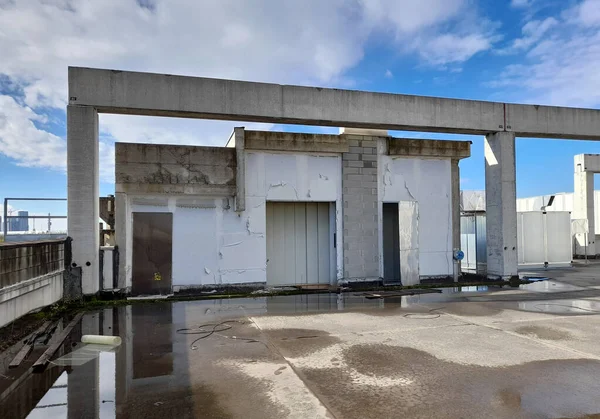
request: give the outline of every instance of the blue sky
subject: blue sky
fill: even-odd
[[[318,1],[256,0],[241,3],[234,0],[106,0],[98,3],[79,0],[17,0],[0,4],[0,196],[66,197],[66,162],[65,119],[67,66],[72,65],[263,81],[471,99],[599,108],[600,100],[600,0],[355,0]],[[101,115],[101,194],[114,193],[114,141],[210,145],[224,144],[233,126],[242,125],[251,128],[336,132],[332,129],[287,127],[258,124]],[[600,142],[517,139],[517,190],[520,197],[573,190],[573,155],[580,153],[600,153]],[[472,157],[461,162],[461,182],[464,189],[484,189],[483,139],[479,136],[458,136],[422,133],[392,133],[399,136],[430,138],[463,139],[473,140]],[[46,205],[17,205],[33,212],[50,210]]]

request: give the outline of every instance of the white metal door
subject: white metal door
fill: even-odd
[[[333,239],[330,227],[330,203],[308,203],[268,202],[266,210],[267,268],[267,285],[325,284],[330,284],[332,274],[331,261]]]

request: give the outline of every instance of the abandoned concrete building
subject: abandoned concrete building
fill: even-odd
[[[340,281],[383,280],[387,283],[417,284],[421,278],[449,278],[454,272],[453,252],[460,242],[458,160],[470,156],[470,141],[411,140],[389,137],[384,130],[345,130],[339,135],[252,131],[236,128],[225,147],[204,147],[116,143],[116,237],[120,252],[119,287],[135,295],[177,292],[188,288],[227,285],[278,286],[311,284],[334,285]]]

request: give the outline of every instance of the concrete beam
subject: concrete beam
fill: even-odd
[[[111,113],[211,119],[364,128],[484,134],[504,130],[504,106],[499,103],[333,89],[271,84],[146,73],[73,67],[69,67],[69,104],[93,106],[100,112]]]
[[[388,155],[447,158],[458,159],[466,158],[470,157],[470,151],[471,141],[456,141],[434,140],[413,139],[393,138],[388,138]]]
[[[575,139],[600,140],[600,110],[500,103],[419,96],[284,85],[100,69],[69,67],[69,104],[93,106],[100,112],[111,113],[228,120],[330,126],[354,128],[423,131],[474,134],[485,134],[504,131],[514,132],[518,136]]]
[[[553,138],[566,139],[600,140],[600,110],[562,107],[514,104],[506,104],[506,130],[514,132],[519,137]]]
[[[283,151],[306,152],[320,152],[343,153],[349,151],[348,144],[346,135],[331,135],[281,132],[257,131],[245,131],[245,148],[248,150],[264,150]]]
[[[486,211],[487,259],[488,276],[495,278],[511,279],[518,275],[517,240],[516,184],[515,143],[515,134],[506,132],[487,135],[485,139],[484,150],[485,157]]]
[[[98,113],[93,107],[68,105],[67,110],[67,158],[68,180],[68,235],[73,238],[72,262],[82,267],[82,292],[87,295],[97,293],[99,289],[99,220],[99,137]]]

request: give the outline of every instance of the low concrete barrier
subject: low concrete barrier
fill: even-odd
[[[0,244],[0,327],[5,325],[32,311],[55,303],[63,298],[63,281],[65,266],[65,248],[67,240],[61,239],[19,243],[11,242]],[[70,253],[69,244],[66,253]]]

